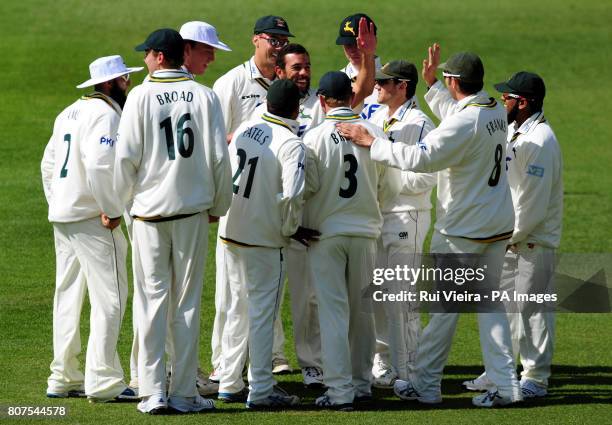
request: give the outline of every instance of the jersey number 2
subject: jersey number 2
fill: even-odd
[[[353,154],[345,154],[343,158],[345,164],[348,163],[348,168],[345,172],[345,177],[349,183],[348,187],[346,189],[340,188],[339,192],[339,196],[345,198],[349,198],[353,197],[356,192],[357,188],[357,182],[356,173],[358,168],[358,164],[357,160]]]
[[[236,171],[233,177],[233,193],[237,195],[239,191],[239,187],[236,183],[245,167],[247,163],[247,156],[246,152],[242,149],[237,149],[237,155],[239,159],[238,169]],[[254,176],[256,168],[258,161],[258,157],[254,157],[248,160],[249,172],[243,195],[244,198],[249,198],[251,191]]]
[[[188,126],[184,126],[186,121],[190,120],[190,114],[188,113],[182,115],[178,121],[176,131],[178,143],[178,150],[180,155],[185,158],[189,158],[192,155],[194,147],[194,134],[192,129]],[[171,117],[169,117],[160,122],[160,128],[165,131],[166,142],[169,160],[175,160],[175,143],[173,135]]]

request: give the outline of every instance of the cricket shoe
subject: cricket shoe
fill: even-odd
[[[324,386],[323,379],[323,374],[321,370],[317,367],[306,367],[302,369],[303,383],[306,388],[320,388]]]
[[[354,398],[353,402],[354,404],[358,404],[369,403],[373,401],[373,396],[371,392],[356,392]]]
[[[226,403],[243,403],[247,401],[249,391],[246,387],[241,390],[237,392],[232,393],[228,392],[219,392],[217,399],[222,401]]]
[[[143,413],[147,413],[153,415],[163,414],[167,412],[168,407],[168,403],[166,397],[159,395],[154,395],[145,397],[139,402],[137,406],[137,410]]]
[[[372,377],[373,375],[372,385],[377,388],[382,388],[384,389],[393,388],[393,383],[398,377],[393,367],[383,360],[379,354],[375,354],[372,370]]]
[[[199,395],[194,396],[196,397],[187,397],[171,396],[168,400],[168,407],[172,408],[172,409],[181,413],[186,413],[207,412],[215,410],[215,405],[213,400],[204,398]]]
[[[83,389],[72,389],[74,390],[69,390],[65,392],[47,392],[46,395],[49,398],[71,398],[86,397],[86,395]]]
[[[397,379],[394,384],[393,388],[394,392],[400,399],[405,400],[416,400],[421,403],[426,404],[437,404],[442,402],[442,398],[439,394],[435,396],[426,396],[420,393],[416,390],[411,382],[399,379]]]
[[[495,389],[495,385],[487,376],[485,372],[476,378],[472,380],[464,381],[462,384],[467,390],[472,391],[487,391]]]
[[[281,357],[277,357],[273,359],[272,364],[272,373],[275,374],[289,374],[293,371],[292,370],[286,358]]]
[[[220,382],[221,374],[220,376],[220,371],[216,369],[214,369],[209,376],[208,379],[213,382],[218,384]]]
[[[198,393],[202,396],[213,395],[218,393],[219,387],[219,382],[214,382],[204,375],[203,371],[199,367],[196,379],[196,386]]]
[[[484,407],[488,408],[492,407],[509,405],[516,402],[510,398],[501,396],[497,390],[492,390],[477,396],[473,397],[472,402],[473,405],[479,407]]]
[[[345,412],[349,412],[354,410],[354,403],[333,403],[329,396],[326,393],[315,400],[315,405],[321,408],[335,410]]]
[[[289,407],[294,407],[300,405],[301,401],[299,397],[295,395],[290,395],[278,386],[274,386],[272,394],[263,399],[247,401],[246,403],[246,407],[251,410],[260,410],[281,409]]]
[[[521,392],[524,399],[532,398],[536,398],[543,397],[547,395],[547,387],[541,385],[532,380],[524,379],[520,381]]]
[[[139,400],[138,394],[138,390],[128,387],[126,387],[120,394],[115,397],[106,399],[95,397],[87,396],[89,403],[103,403],[115,401],[135,401]]]

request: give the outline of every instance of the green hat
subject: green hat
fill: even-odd
[[[377,29],[375,25],[370,17],[362,13],[357,14],[351,15],[343,19],[340,25],[339,31],[339,35],[336,40],[336,45],[351,45],[356,44],[356,40],[359,33],[359,22],[362,17],[366,18],[369,27],[370,23],[374,24],[374,33],[376,34]]]
[[[254,34],[258,34],[263,33],[283,35],[290,37],[295,37],[290,32],[286,20],[279,16],[268,15],[263,17],[259,18],[255,24],[254,30]]]
[[[135,51],[144,51],[150,49],[163,52],[167,55],[172,56],[181,56],[184,49],[183,39],[179,33],[173,29],[166,28],[162,29],[159,29],[151,33],[144,42],[135,47]]]
[[[483,81],[484,75],[484,68],[480,58],[475,54],[468,52],[461,52],[453,55],[444,63],[440,64],[438,68],[443,70],[443,75],[446,77],[454,77],[469,83],[478,83]]]
[[[319,88],[315,94],[337,99],[345,99],[351,96],[352,91],[352,87],[350,79],[344,72],[338,71],[330,71],[322,76],[319,82]]]
[[[418,73],[415,65],[403,60],[396,60],[387,63],[379,70],[377,72],[375,78],[376,80],[395,79],[406,81],[410,81],[416,84],[418,81]]]
[[[494,85],[496,90],[502,93],[510,93],[520,95],[527,98],[532,98],[543,99],[545,96],[545,86],[541,77],[538,74],[522,71],[515,74],[506,82],[502,82]]]
[[[291,109],[296,109],[299,107],[300,93],[298,86],[291,80],[287,79],[276,79],[270,86],[267,93],[266,100],[267,104],[278,109],[284,109],[288,107]]]

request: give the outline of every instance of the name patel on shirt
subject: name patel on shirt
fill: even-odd
[[[269,135],[264,135],[264,131],[260,128],[256,127],[248,127],[242,134],[242,136],[249,138],[255,141],[261,145],[266,144],[269,138]]]
[[[173,91],[169,92],[165,92],[155,95],[160,105],[162,105],[180,101],[188,102],[192,102],[193,98],[193,93],[189,91],[185,92],[185,91],[176,92],[178,91]]]
[[[505,134],[507,131],[507,124],[505,120],[499,119],[495,119],[493,120],[492,120],[486,124],[486,128],[489,133],[490,136],[497,131],[503,131]]]

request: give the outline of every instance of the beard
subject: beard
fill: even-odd
[[[519,110],[518,107],[518,102],[515,102],[515,106],[507,113],[507,119],[509,124],[515,121],[518,115]]]
[[[126,92],[120,88],[117,82],[113,80],[113,84],[110,90],[109,96],[118,103],[121,108],[122,110],[124,106],[127,98]]]

